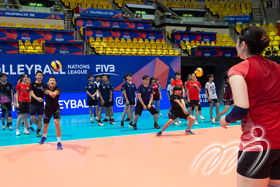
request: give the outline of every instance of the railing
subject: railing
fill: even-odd
[[[59,10],[53,10],[53,8],[51,7],[36,7],[20,5],[16,4],[12,4],[0,3],[0,5],[4,6],[6,7],[0,7],[0,10],[7,11],[24,12],[29,12],[42,13],[63,14],[63,10],[68,10],[70,9],[65,9],[59,8]],[[18,8],[12,8],[10,7],[15,6],[20,7]],[[8,5],[9,7],[9,8],[7,7]]]

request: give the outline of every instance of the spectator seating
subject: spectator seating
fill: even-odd
[[[166,7],[171,8],[199,8],[199,7],[196,2],[191,1],[191,2],[189,1],[185,1],[186,0],[182,1],[162,1],[162,2]]]
[[[70,9],[72,9],[76,8],[76,7],[78,3],[80,7],[92,8],[105,9],[113,9],[112,6],[113,5],[106,0],[62,0],[62,1],[66,7],[70,7]]]
[[[64,27],[61,25],[60,25],[57,27],[56,25],[52,25],[50,26],[49,24],[45,24],[43,28],[43,25],[38,23],[37,28],[35,24],[30,24],[30,26],[26,23],[25,22],[22,26],[20,23],[16,23],[16,25],[13,25],[15,24],[11,22],[7,24],[6,22],[1,22],[0,28],[1,27],[17,28],[23,28],[38,29],[44,29],[59,30],[64,30]]]
[[[98,54],[115,55],[141,55],[141,56],[145,55],[166,56],[179,56],[180,54],[178,50],[173,51],[175,50],[174,49],[171,45],[168,45],[163,39],[162,41],[158,40],[154,41],[152,38],[151,40],[145,39],[145,41],[139,38],[139,42],[135,37],[132,41],[129,37],[127,40],[124,38],[115,38],[115,40],[112,38],[107,39],[106,37],[101,38],[97,37],[94,41],[94,37],[90,37],[89,42],[90,46],[96,50],[94,51]]]
[[[141,4],[145,5],[145,3],[141,0],[114,0],[114,4],[115,2],[118,6],[119,7],[123,7],[126,3],[135,4]]]
[[[36,40],[32,41],[34,42],[32,44],[29,40],[25,40],[25,43],[23,44],[22,40],[20,40],[18,41],[19,45],[19,53],[24,54],[43,54],[43,52],[42,48],[43,44],[45,41],[41,41],[41,43],[40,43]]]
[[[228,15],[250,15],[252,11],[252,9],[250,1],[248,0],[246,2],[242,0],[241,2],[237,1],[236,2],[232,1],[220,1],[222,2],[214,1],[216,2],[212,1],[208,2],[208,0],[206,0],[206,8],[208,8],[213,15],[217,15],[221,18]]]

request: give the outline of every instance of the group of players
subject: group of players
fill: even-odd
[[[29,130],[34,131],[31,123],[37,124],[36,136],[41,137],[40,144],[43,144],[47,137],[47,133],[50,120],[53,115],[58,142],[58,149],[62,150],[61,139],[60,116],[60,106],[58,101],[60,93],[60,89],[56,85],[56,80],[53,76],[48,78],[48,86],[42,82],[43,76],[43,72],[39,71],[35,75],[36,81],[30,83],[30,79],[26,74],[22,74],[15,89],[14,99],[13,96],[13,87],[11,83],[7,82],[7,76],[4,72],[0,76],[1,80],[0,87],[0,102],[2,110],[2,130],[5,130],[5,116],[7,116],[7,127],[12,130],[12,122],[11,107],[14,105],[17,109],[18,114],[16,130],[16,136],[20,135],[19,129],[22,119],[24,127],[23,134],[30,134]],[[137,124],[139,116],[141,116],[143,110],[148,110],[153,115],[154,123],[154,128],[158,129],[162,128],[157,123],[159,114],[161,117],[160,108],[160,101],[162,98],[161,87],[158,80],[145,74],[142,78],[143,82],[137,89],[132,80],[132,75],[128,72],[124,77],[125,82],[122,86],[122,100],[124,104],[124,109],[120,126],[124,128],[124,121],[129,121],[129,127],[133,127],[134,130],[137,130]],[[185,133],[194,134],[190,129],[193,124],[198,125],[198,113],[200,113],[200,120],[205,118],[201,115],[201,108],[199,100],[199,93],[201,90],[201,84],[197,81],[195,73],[190,74],[184,86],[181,77],[181,73],[175,72],[175,79],[172,77],[169,78],[170,83],[167,88],[167,94],[171,104],[168,114],[169,120],[157,135],[159,135],[172,123],[177,126],[181,123],[180,118],[187,119],[188,127]],[[114,120],[112,107],[114,104],[113,93],[114,87],[109,81],[111,76],[103,74],[95,76],[95,82],[93,75],[88,75],[88,82],[85,87],[87,95],[87,105],[89,106],[90,118],[90,122],[93,123],[93,113],[99,126],[104,126],[103,122],[108,122],[113,125],[116,124]],[[218,120],[220,116],[228,111],[230,105],[233,105],[233,100],[227,77],[226,78],[224,102],[225,102],[225,110],[219,113],[219,105],[215,88],[214,79],[214,74],[208,75],[209,80],[205,86],[206,93],[210,106],[210,116],[213,123]],[[216,118],[212,117],[213,104],[216,104]],[[101,112],[105,109],[106,118],[101,123]],[[43,135],[41,134],[42,122],[44,122],[43,131]],[[30,121],[28,125],[28,116],[30,113]],[[45,96],[46,104],[44,107],[44,97]],[[135,115],[134,114],[134,107],[136,104]],[[192,116],[195,109],[195,117]],[[127,113],[127,120],[124,119]],[[157,108],[154,106],[157,102]]]

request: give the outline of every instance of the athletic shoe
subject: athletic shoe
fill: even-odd
[[[186,130],[185,133],[187,134],[194,135],[194,133],[190,130]]]
[[[26,129],[28,130],[35,131],[33,127],[31,126],[30,126]]]
[[[134,131],[135,130],[137,130],[137,125],[135,123],[133,126]]]
[[[167,113],[168,118],[170,118],[170,112]]]
[[[196,120],[195,124],[197,127],[199,125],[197,121]]]
[[[161,136],[162,134],[161,130],[160,132],[156,133],[157,136]]]
[[[205,119],[201,114],[200,118],[201,120],[205,120]]]
[[[90,122],[93,123],[94,123],[93,119],[90,119]]]
[[[12,125],[9,126],[10,131],[14,130],[13,129]]]
[[[161,128],[158,124],[154,124],[154,128],[159,129]]]
[[[130,118],[128,118],[123,121],[130,121]]]
[[[3,125],[2,128],[2,130],[5,130],[5,125]]]
[[[215,118],[213,118],[211,119],[210,120],[214,125],[215,123]]]
[[[102,122],[109,122],[109,119],[105,118]]]
[[[63,148],[61,142],[58,142],[57,145],[57,150],[62,150]]]
[[[23,133],[27,135],[28,135],[30,134],[30,130],[29,132],[26,128]]]
[[[16,135],[19,136],[20,134],[19,130],[17,128],[16,133]]]
[[[46,139],[46,137],[42,136],[41,141],[40,139],[39,144],[44,144],[44,142]]]
[[[103,126],[102,122],[100,120],[98,123],[99,126]]]
[[[162,116],[162,114],[160,113],[157,114],[160,116]]]
[[[177,121],[180,125],[181,123],[181,122],[179,118],[178,117]]]
[[[131,121],[129,124],[129,127],[134,127],[133,123]]]
[[[111,118],[110,123],[111,125],[115,125],[116,124],[113,118],[112,120]]]
[[[36,137],[42,137],[42,136],[41,132],[37,132],[36,135]]]
[[[120,127],[124,127],[124,121],[121,121],[121,123]]]
[[[178,126],[179,125],[177,121],[174,121],[173,124]]]

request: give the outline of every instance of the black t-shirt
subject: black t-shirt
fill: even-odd
[[[0,83],[0,103],[7,103],[12,102],[11,99],[12,99],[11,96],[11,92],[13,88],[12,84],[8,82],[5,84]]]
[[[182,108],[175,102],[173,101],[177,99],[181,104],[181,99],[183,99],[183,96],[181,95],[175,96],[177,95],[173,94],[170,96],[171,104],[171,111],[176,111],[174,112],[178,111],[176,112],[182,112]]]
[[[55,113],[60,107],[59,103],[58,101],[60,96],[61,90],[57,87],[56,86],[54,90],[52,90],[53,92],[57,90],[59,93],[59,95],[58,95],[54,98],[47,94],[45,94],[46,105],[45,106],[45,112],[51,113]],[[47,87],[44,89],[44,94],[45,92],[45,91],[50,90],[50,89],[51,88]]]
[[[40,83],[32,82],[30,85],[30,86],[29,90],[31,91],[32,90],[36,96],[43,99],[44,95],[44,90],[47,86],[43,83],[42,82]],[[44,105],[44,102],[39,102],[31,96],[31,104],[38,105]]]

